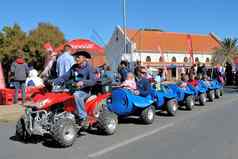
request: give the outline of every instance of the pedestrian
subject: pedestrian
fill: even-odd
[[[134,74],[136,78],[139,76],[139,70],[141,66],[141,61],[136,61],[136,63],[134,69]]]
[[[21,89],[22,95],[22,104],[24,104],[26,100],[25,84],[26,80],[26,79],[29,73],[29,69],[27,64],[25,63],[23,53],[22,54],[20,50],[19,52],[20,52],[16,60],[12,63],[11,68],[11,73],[13,77],[14,81],[15,93],[14,99],[14,103],[15,105],[18,101],[18,93],[19,89]]]
[[[207,73],[207,69],[205,63],[204,63],[201,68],[202,75],[206,75]]]
[[[57,62],[56,67],[57,77],[60,77],[70,70],[71,66],[72,67],[74,63],[74,57],[72,55],[72,47],[70,45],[66,44],[64,47],[64,51],[63,54],[59,55],[58,59],[57,57]]]
[[[56,68],[57,58],[57,53],[52,51],[49,51],[49,53],[47,63],[45,66],[44,70],[43,71],[40,75],[40,77],[42,77],[44,79],[51,79],[49,78],[53,79],[57,78]]]
[[[118,73],[119,73],[121,78],[121,82],[124,82],[125,81],[127,77],[127,73],[129,72],[127,65],[127,62],[125,61],[121,61],[118,71]]]
[[[112,83],[116,82],[114,75],[114,73],[112,71],[110,66],[106,66],[106,67],[103,77],[106,78],[110,79],[112,82]]]

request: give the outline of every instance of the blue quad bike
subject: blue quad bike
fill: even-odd
[[[194,92],[194,96],[195,102],[199,102],[199,105],[204,106],[206,102],[206,97],[207,99],[206,94],[206,89],[202,86],[200,82],[199,82],[197,86],[195,87],[190,84],[188,84],[188,88]]]
[[[177,100],[179,105],[182,106],[186,105],[185,106],[185,108],[188,110],[192,110],[194,105],[195,105],[194,97],[194,93],[188,86],[184,88],[179,87],[177,84],[168,84],[168,86],[176,95],[176,100]]]
[[[107,108],[111,111],[118,115],[119,118],[127,117],[132,115],[139,116],[141,120],[144,124],[152,124],[154,120],[155,116],[155,112],[154,101],[153,101],[151,96],[150,95],[146,97],[138,96],[132,93],[131,91],[124,88],[117,88],[112,90],[112,94],[111,99],[108,103],[108,104]]]
[[[168,115],[173,116],[175,116],[178,106],[177,104],[176,95],[167,85],[163,84],[161,84],[160,87],[160,89],[155,90],[157,89],[153,88],[151,90],[151,95],[155,103],[156,110],[158,110],[167,111]]]
[[[216,80],[212,80],[211,83],[212,83],[214,88],[215,88],[214,93],[215,91],[215,98],[221,98],[219,97],[223,95],[223,84],[219,82],[219,81],[215,79]]]
[[[216,83],[213,81],[209,81],[199,80],[199,83],[201,86],[202,87],[206,90],[207,97],[209,101],[213,102],[215,98]]]

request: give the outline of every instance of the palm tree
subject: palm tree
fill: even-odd
[[[223,66],[227,63],[232,64],[234,61],[235,56],[237,56],[238,55],[238,51],[237,42],[238,42],[236,38],[232,39],[233,38],[226,38],[220,43],[221,47],[217,48],[215,51],[213,58],[213,63],[216,64],[221,64]]]

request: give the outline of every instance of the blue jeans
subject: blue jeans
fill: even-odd
[[[18,94],[20,88],[22,92],[22,103],[25,103],[26,99],[26,90],[25,81],[14,81],[15,93],[14,99],[14,103],[17,103],[18,101]]]
[[[75,102],[76,104],[76,108],[80,119],[86,119],[87,115],[86,111],[85,113],[84,100],[90,95],[85,92],[81,91],[75,91],[73,95],[74,95]]]

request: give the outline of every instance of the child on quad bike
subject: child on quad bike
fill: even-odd
[[[182,79],[178,82],[177,83],[178,86],[183,89],[186,89],[187,85],[188,77],[188,75],[184,75],[180,78]]]
[[[89,95],[89,91],[91,87],[95,85],[96,81],[96,77],[92,67],[88,61],[91,57],[91,55],[90,54],[86,52],[80,51],[81,52],[77,52],[73,55],[75,59],[76,63],[71,67],[69,71],[62,76],[53,81],[58,82],[62,82],[66,83],[66,87],[74,87],[73,95],[74,95],[78,118],[78,123],[81,123],[82,125],[86,124],[87,114],[85,110],[84,103],[85,99],[90,96]]]
[[[195,79],[195,75],[194,74],[190,74],[189,77],[189,79],[187,83],[188,84],[193,85],[191,86],[196,87],[198,84],[198,80]]]
[[[135,78],[133,74],[133,73],[129,72],[127,75],[127,78],[120,86],[129,90],[133,92],[136,90],[136,85]]]

